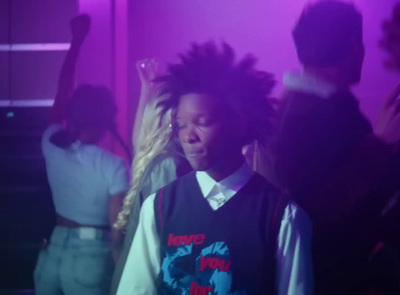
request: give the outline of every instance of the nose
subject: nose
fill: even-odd
[[[193,126],[188,126],[185,128],[186,129],[181,131],[180,137],[183,143],[190,144],[192,144],[199,141],[199,138]]]

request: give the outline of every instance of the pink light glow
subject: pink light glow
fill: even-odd
[[[70,47],[70,43],[30,43],[25,44],[0,44],[0,51],[67,51]]]
[[[24,100],[16,100],[0,99],[0,108],[5,107],[49,107],[53,105],[55,99],[51,99],[47,98],[49,99],[44,99]]]
[[[238,56],[251,52],[259,58],[259,68],[273,73],[277,80],[275,95],[279,95],[282,89],[282,76],[287,71],[300,69],[291,35],[292,30],[304,6],[310,2],[316,2],[308,0],[255,0],[251,1],[229,0],[214,1],[210,0],[173,0],[167,1],[148,0],[130,2],[129,16],[130,22],[129,28],[131,49],[130,54],[131,69],[134,61],[147,57],[156,57],[162,65],[176,61],[177,53],[186,50],[191,42],[201,42],[210,40],[225,41],[229,43],[236,49]],[[383,68],[384,54],[377,45],[381,34],[381,25],[383,20],[390,16],[393,7],[397,0],[376,1],[354,0],[355,5],[364,15],[364,30],[366,53],[362,81],[355,91],[360,100],[362,109],[374,122],[380,102],[398,81],[398,77]],[[138,81],[133,80],[136,84],[132,86],[132,92],[137,95],[139,85]]]

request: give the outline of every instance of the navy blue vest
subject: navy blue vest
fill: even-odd
[[[159,280],[158,294],[187,294],[191,295],[210,294],[276,294],[276,267],[275,258],[277,239],[283,213],[287,203],[287,199],[261,176],[256,173],[234,197],[216,211],[212,209],[202,194],[194,173],[190,173],[167,186],[158,192],[155,199],[155,219],[161,242],[161,270]]]

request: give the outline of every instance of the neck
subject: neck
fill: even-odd
[[[307,74],[315,77],[329,83],[334,86],[339,90],[343,90],[348,91],[350,87],[350,84],[346,81],[345,77],[337,67],[328,67],[320,68],[308,67],[304,67],[303,71]]]
[[[216,165],[216,166],[206,171],[207,174],[217,182],[219,182],[232,174],[240,168],[243,164],[245,160],[244,156],[240,153],[230,158],[225,158],[222,160],[220,165]]]

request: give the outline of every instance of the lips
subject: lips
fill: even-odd
[[[203,156],[205,153],[206,152],[202,149],[187,149],[189,150],[185,150],[185,155],[188,157],[196,157]]]

